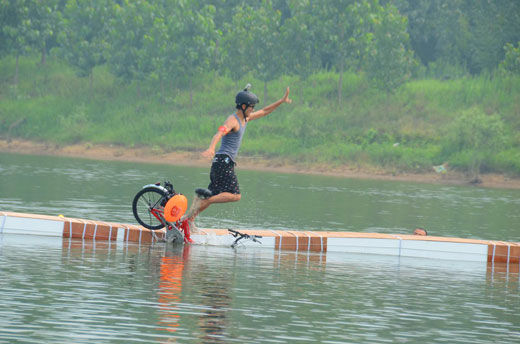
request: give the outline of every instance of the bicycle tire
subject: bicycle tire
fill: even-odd
[[[164,200],[167,200],[167,193],[153,187],[148,187],[139,191],[135,196],[132,203],[132,209],[135,219],[143,226],[151,230],[157,230],[163,228],[164,224],[153,215],[150,210],[155,206],[156,209],[162,211],[165,203]]]

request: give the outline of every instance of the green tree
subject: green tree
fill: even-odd
[[[473,1],[465,0],[465,8],[469,15],[469,20],[472,34],[469,46],[469,51],[467,55],[467,62],[470,72],[476,74],[486,70],[490,71],[495,69],[504,58],[504,52],[503,48],[506,43],[514,43],[520,40],[520,2],[516,0],[505,0],[499,1],[477,0]]]
[[[28,15],[30,19],[31,30],[30,43],[41,55],[41,63],[43,66],[46,62],[46,58],[48,53],[51,48],[57,45],[57,36],[62,19],[61,18],[61,0],[48,0],[44,1],[40,0],[32,0],[30,3]]]
[[[355,70],[360,59],[358,59],[364,49],[362,44],[365,40],[363,36],[369,35],[363,27],[365,19],[361,17],[357,18],[353,18],[353,8],[357,6],[367,10],[368,5],[366,0],[359,4],[352,0],[332,0],[317,5],[317,12],[318,20],[312,29],[315,33],[315,37],[320,43],[320,52],[323,64],[333,66],[339,73],[338,88],[338,104],[342,103],[343,74],[345,70],[351,68]],[[323,61],[324,56],[329,61]],[[359,11],[358,14],[364,14]]]
[[[400,12],[408,18],[408,29],[411,39],[411,45],[422,63],[427,65],[433,62],[448,67],[455,65],[463,67],[473,74],[477,74],[484,70],[493,70],[504,57],[503,46],[507,43],[513,43],[520,40],[520,2],[516,0],[490,1],[486,0],[396,0],[394,1]],[[445,77],[449,75],[437,75]]]
[[[294,37],[299,28],[311,31],[307,35],[317,45],[310,48],[315,57],[311,58],[304,57],[303,61],[310,65],[314,65],[314,59],[318,58],[324,68],[333,67],[339,73],[338,86],[338,105],[342,102],[343,74],[348,69],[356,71],[364,70],[370,79],[374,80],[377,85],[390,89],[395,87],[402,83],[409,75],[410,68],[413,62],[412,53],[408,47],[408,35],[406,31],[406,18],[400,15],[393,5],[381,6],[377,0],[365,0],[361,1],[347,0],[331,0],[326,2],[308,2],[303,5],[293,4],[291,8],[296,9],[294,16],[286,21],[288,37]]]
[[[89,77],[90,86],[92,89],[93,75],[93,68],[106,62],[105,53],[109,45],[107,39],[107,23],[111,13],[111,8],[112,2],[109,0],[99,0],[95,1],[85,0],[69,0],[66,5],[63,11],[63,27],[59,34],[58,39],[60,46],[59,51],[59,55],[67,61],[71,65],[76,68],[78,75],[82,77]]]
[[[384,7],[379,5],[375,0],[370,7],[370,12],[363,17],[369,19],[369,27],[366,29],[369,33],[365,35],[366,42],[362,42],[362,47],[358,50],[361,52],[361,65],[370,79],[381,88],[389,90],[394,89],[409,79],[411,75],[411,69],[415,62],[413,57],[413,53],[409,48],[409,36],[407,32],[407,19],[400,14],[395,6],[389,4]],[[358,40],[363,37],[363,32],[359,30],[362,25],[359,25],[353,32],[357,32]],[[353,6],[354,17],[358,17],[358,7]]]
[[[176,2],[171,4],[166,8],[169,14],[168,27],[169,44],[167,50],[166,68],[170,77],[181,82],[187,82],[190,92],[190,106],[193,106],[193,80],[196,76],[209,71],[215,52],[217,42],[221,35],[220,31],[216,29],[214,18],[216,11],[214,6],[204,4],[198,1],[193,1],[189,2]]]
[[[25,54],[29,49],[29,42],[32,35],[31,30],[31,21],[29,15],[29,9],[31,5],[31,0],[2,0],[0,3],[0,18],[2,24],[0,28],[1,35],[0,50],[5,54],[12,54],[16,57],[15,72],[13,82],[15,86],[18,85],[19,71],[19,56]]]
[[[223,41],[228,35],[228,29],[234,28],[229,24],[232,22],[234,14],[237,8],[242,8],[245,6],[250,6],[256,9],[262,2],[253,2],[245,0],[207,0],[205,3],[212,6],[215,10],[213,20],[217,34],[218,34],[215,43],[215,47],[210,69],[218,69],[221,71],[226,68],[224,64],[227,59],[226,57],[229,52],[223,45]]]
[[[320,4],[315,1],[312,2],[299,0],[293,0],[288,4],[292,15],[286,19],[281,27],[281,36],[284,58],[278,60],[285,63],[284,70],[287,72],[306,77],[322,67],[320,56],[321,51],[321,45],[316,28],[320,26],[319,18],[315,15],[317,8]]]
[[[401,14],[407,17],[408,27],[408,32],[410,36],[410,43],[416,55],[423,65],[427,65],[431,62],[435,61],[438,57],[438,51],[437,47],[438,37],[436,30],[439,20],[436,16],[440,10],[441,5],[439,0],[416,0],[412,1],[408,0],[395,0],[394,3]]]
[[[281,12],[274,9],[269,1],[264,0],[261,7],[255,8],[246,5],[246,8],[236,8],[232,21],[227,30],[228,34],[225,39],[225,47],[228,52],[227,57],[227,61],[231,74],[235,79],[239,79],[250,72],[264,82],[264,91],[263,102],[267,101],[267,83],[280,75],[284,64],[279,57],[283,55],[282,44],[280,34],[280,24]]]
[[[167,41],[165,35],[163,11],[156,5],[146,1],[138,1],[124,0],[121,5],[115,5],[114,14],[110,22],[110,29],[109,33],[110,41],[108,62],[114,74],[127,82],[133,81],[137,81],[137,93],[140,97],[140,86],[141,82],[149,78],[152,73],[157,70],[157,63],[164,63],[167,61],[159,61],[159,54],[165,49],[160,45]]]

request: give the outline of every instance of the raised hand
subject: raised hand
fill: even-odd
[[[287,87],[284,97],[282,98],[283,102],[288,103],[292,103],[292,99],[289,98],[289,91],[290,93],[289,87]]]

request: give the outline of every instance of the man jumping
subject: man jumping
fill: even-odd
[[[289,97],[289,88],[287,88],[283,97],[274,103],[254,112],[254,107],[259,101],[258,97],[253,93],[248,90],[252,87],[248,84],[245,89],[236,95],[236,112],[228,117],[213,137],[211,141],[208,149],[201,153],[204,157],[213,159],[210,174],[210,183],[207,189],[199,188],[195,190],[196,196],[191,208],[182,220],[188,220],[190,227],[194,229],[193,222],[196,217],[213,203],[222,203],[239,201],[241,197],[238,180],[234,170],[235,162],[241,143],[248,122],[266,116],[272,112],[283,103],[291,103],[292,101]],[[215,150],[218,143],[222,138],[222,143],[215,155]]]

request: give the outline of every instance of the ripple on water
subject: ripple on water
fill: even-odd
[[[171,250],[161,246],[110,245],[90,242],[62,241],[55,238],[42,239],[27,247],[25,237],[15,238],[3,236],[0,248],[0,340],[16,341],[20,340],[64,342],[114,342],[131,339],[135,342],[165,341],[172,338],[182,342],[202,341],[269,343],[274,342],[331,342],[382,343],[395,341],[406,342],[434,342],[481,343],[503,341],[518,334],[518,280],[507,287],[490,287],[485,273],[472,269],[429,265],[427,260],[410,260],[397,264],[395,259],[361,255],[335,256],[307,255],[296,255],[288,252],[273,256],[272,251],[251,249],[234,251],[228,248],[193,246],[187,251]]]

